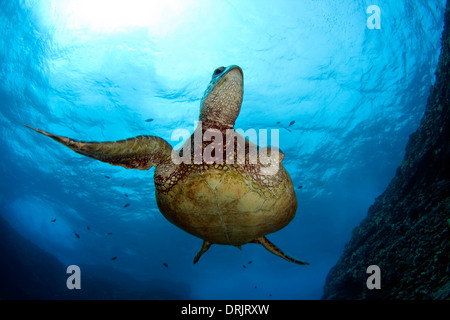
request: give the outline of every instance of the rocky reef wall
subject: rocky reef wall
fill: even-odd
[[[450,245],[450,124],[449,91],[450,77],[449,73],[450,59],[450,6],[448,1],[446,6],[444,31],[441,39],[442,45],[435,83],[432,87],[423,118],[417,131],[410,136],[404,159],[384,193],[376,199],[374,204],[369,208],[367,216],[358,227],[354,229],[351,240],[346,246],[343,254],[328,274],[322,299],[450,299]],[[380,269],[379,277],[380,289],[369,289],[366,283],[371,274],[366,271],[369,265],[377,265]]]

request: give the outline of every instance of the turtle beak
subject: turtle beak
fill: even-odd
[[[220,85],[221,81],[229,74],[236,74],[235,78],[239,78],[240,82],[242,82],[242,87],[243,85],[243,72],[241,68],[239,66],[235,65],[231,65],[226,68],[222,67],[216,69],[212,76],[212,78],[208,87],[204,95],[205,96],[211,91],[216,87],[214,86]]]
[[[224,71],[223,74],[224,74],[233,70],[238,70],[240,72],[242,80],[243,78],[243,72],[241,68],[239,66],[235,65],[230,65],[232,66],[228,66]]]

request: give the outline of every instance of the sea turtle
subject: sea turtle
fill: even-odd
[[[259,149],[256,145],[234,130],[234,125],[240,110],[243,97],[243,73],[240,67],[234,65],[216,69],[202,99],[198,127],[180,150],[175,151],[170,144],[160,137],[146,135],[113,142],[84,142],[56,135],[28,126],[32,129],[53,139],[80,154],[105,162],[127,168],[146,170],[155,167],[154,178],[157,204],[162,214],[172,223],[189,233],[203,239],[202,247],[194,259],[195,264],[201,255],[208,250],[211,244],[233,245],[239,248],[244,244],[251,243],[260,244],[273,253],[289,261],[303,265],[307,263],[288,256],[268,240],[265,235],[282,229],[293,219],[297,208],[296,196],[290,176],[282,164],[284,154],[277,148],[270,148]],[[267,161],[269,156],[277,155],[276,162],[270,164],[274,170],[270,171],[268,162],[262,160],[265,153]],[[252,158],[255,149],[258,153],[257,161]]]

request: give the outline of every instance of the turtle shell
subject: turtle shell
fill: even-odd
[[[156,198],[158,206],[163,215],[172,223],[191,234],[215,244],[238,245],[248,243],[262,236],[279,230],[286,226],[294,217],[297,207],[297,201],[290,177],[282,165],[276,175],[264,178],[250,175],[249,170],[238,166],[215,165],[209,167],[190,165],[183,169],[187,174],[169,189],[164,190],[157,187],[156,192]]]

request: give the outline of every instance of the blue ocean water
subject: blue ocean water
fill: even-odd
[[[48,256],[60,262],[62,275],[68,265],[80,265],[85,298],[98,299],[111,296],[88,289],[96,284],[117,290],[115,297],[125,298],[230,299],[317,299],[321,297],[326,275],[341,254],[353,228],[364,218],[375,198],[383,192],[402,160],[408,136],[417,128],[423,113],[439,55],[445,1],[406,0],[402,1],[312,1],[176,1],[13,0],[0,2],[0,113],[1,143],[0,216],[21,236],[47,253],[39,265],[27,265],[37,279],[57,270],[46,266]],[[215,67],[238,64],[244,71],[244,100],[236,128],[280,129],[279,145],[285,154],[284,164],[293,179],[299,205],[296,216],[289,226],[267,237],[286,252],[311,263],[305,267],[289,263],[253,244],[244,245],[241,251],[233,247],[214,245],[195,266],[191,262],[203,242],[170,224],[159,212],[154,197],[153,168],[149,171],[127,170],[84,157],[22,126],[27,124],[79,140],[110,141],[146,134],[161,136],[175,146],[180,142],[170,140],[174,129],[185,128],[192,132],[199,113],[200,100]],[[23,242],[11,232],[4,247],[26,266],[30,252],[23,249]],[[365,11],[370,4],[381,8],[381,29],[369,29],[366,22],[370,15]],[[31,283],[15,285],[14,291],[28,298]],[[1,259],[2,270],[21,270],[22,266],[5,266],[13,262]],[[34,290],[46,297],[44,284],[36,282]],[[55,277],[53,285],[60,286],[70,294],[65,282]],[[24,274],[11,272],[5,278],[21,278]],[[8,298],[8,286],[3,283],[2,298]],[[139,293],[134,292],[136,283],[143,284]]]

